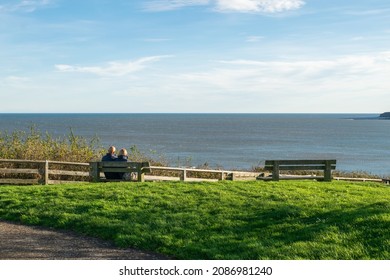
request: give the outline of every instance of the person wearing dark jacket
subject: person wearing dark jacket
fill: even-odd
[[[122,148],[119,152],[118,154],[117,161],[128,161],[128,154],[126,149]]]
[[[110,146],[112,147],[109,147],[107,154],[102,157],[102,161],[115,161],[117,158],[116,153],[115,155],[116,149],[114,146]]]
[[[117,159],[117,157],[115,153],[116,152],[116,148],[114,146],[110,146],[112,147],[109,147],[107,154],[102,157],[102,161],[116,161]],[[122,177],[119,177],[118,173],[106,172],[104,172],[106,179],[119,179]]]
[[[126,149],[123,148],[119,151],[118,155],[118,159],[117,157],[116,161],[123,161],[127,162],[128,160],[128,154]],[[121,178],[122,179],[127,181],[131,180],[131,174],[129,173],[119,173],[119,174]]]

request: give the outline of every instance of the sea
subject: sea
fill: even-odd
[[[68,137],[71,132],[88,140],[98,138],[101,146],[105,148],[113,145],[119,148],[128,148],[135,146],[142,152],[157,157],[162,157],[172,166],[207,166],[211,168],[222,168],[228,170],[249,170],[255,167],[264,165],[264,160],[281,159],[337,159],[337,170],[352,172],[364,172],[384,176],[390,176],[390,119],[379,118],[379,114],[0,114],[0,133],[10,133],[21,130],[29,131],[32,126],[43,133],[48,133],[55,137]]]

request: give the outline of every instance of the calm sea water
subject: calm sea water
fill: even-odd
[[[106,147],[114,145],[118,148],[136,146],[142,151],[147,152],[151,150],[163,155],[175,166],[189,164],[194,166],[206,163],[211,167],[222,167],[226,169],[249,169],[253,166],[263,165],[265,159],[338,159],[337,169],[348,171],[365,171],[381,175],[390,175],[390,120],[380,120],[376,118],[379,114],[209,114],[0,114],[0,131],[27,130],[33,124],[42,132],[48,132],[56,137],[68,135],[71,128],[76,135],[90,138],[98,136],[102,145]]]

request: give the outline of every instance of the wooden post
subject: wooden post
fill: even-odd
[[[145,182],[145,174],[141,171],[139,171],[138,174],[138,182]]]
[[[324,177],[324,181],[330,182],[332,178],[331,177],[331,165],[330,161],[326,160],[325,162]]]
[[[92,182],[99,182],[100,180],[100,174],[98,166],[98,162],[92,162],[88,163],[90,164],[90,171],[89,169],[90,175]]]
[[[180,178],[181,181],[186,181],[187,177],[186,170],[185,167],[182,171]]]
[[[220,174],[220,180],[225,180],[225,173],[222,171]]]
[[[279,161],[274,161],[273,165],[272,178],[273,181],[279,181],[280,178],[279,173],[280,172],[279,167]]]
[[[48,185],[49,181],[49,161],[47,160],[45,161],[44,174],[44,185]]]
[[[137,174],[138,182],[145,182],[145,176],[142,169],[142,163],[138,163],[137,166]]]
[[[232,172],[231,175],[231,180],[234,181],[236,180],[236,176],[234,172]]]

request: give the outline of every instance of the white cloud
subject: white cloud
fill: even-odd
[[[221,11],[242,12],[251,12],[270,13],[285,12],[283,11],[295,10],[300,8],[306,3],[302,0],[216,0],[216,5],[217,9]]]
[[[146,10],[151,11],[165,11],[174,10],[190,6],[212,5],[214,9],[219,12],[230,12],[253,13],[275,13],[282,12],[299,9],[306,3],[302,0],[154,0],[148,2],[145,6]]]
[[[9,76],[4,79],[6,82],[15,83],[20,83],[29,82],[31,79],[27,77],[15,76]]]
[[[18,76],[9,76],[2,78],[0,76],[0,87],[3,86],[11,88],[25,88],[31,86],[32,79],[28,77]]]
[[[258,42],[264,39],[264,37],[262,36],[249,36],[246,38],[246,42],[252,43],[257,42]]]
[[[145,9],[149,11],[166,11],[179,9],[185,7],[191,6],[208,5],[210,1],[211,0],[152,0],[154,1],[150,1],[146,4],[145,5]]]
[[[134,61],[118,62],[109,62],[104,66],[76,66],[63,64],[59,64],[55,65],[56,69],[61,72],[69,72],[88,73],[97,75],[102,76],[122,76],[137,72],[145,68],[149,63],[158,61],[163,58],[169,56],[152,56],[150,57],[145,57]]]
[[[153,43],[158,43],[162,42],[171,41],[171,39],[165,38],[147,38],[143,39],[144,42]]]
[[[388,51],[374,55],[348,56],[325,60],[267,61],[242,60],[222,61],[212,70],[203,72],[184,74],[180,76],[182,80],[194,84],[201,84],[204,86],[227,93],[254,94],[264,95],[297,94],[301,97],[307,95],[311,96],[316,93],[327,94],[343,93],[340,95],[349,96],[348,94],[359,92],[366,95],[373,94],[384,94],[390,86],[390,82],[388,78],[390,75],[390,56]]]
[[[344,13],[348,15],[359,16],[375,16],[384,14],[388,14],[390,11],[390,9],[388,8],[384,8],[382,9],[377,9],[353,10],[352,12],[352,10],[344,12]]]
[[[276,112],[280,111],[291,112],[345,112],[353,110],[368,112],[378,110],[390,101],[388,93],[390,86],[390,56],[388,52],[369,55],[358,55],[338,57],[323,59],[279,61],[238,60],[220,61],[208,70],[195,72],[189,72],[165,79],[165,83],[176,86],[170,91],[178,94],[177,100],[189,96],[195,100],[202,100],[206,103],[216,104],[225,110],[230,111],[261,112]],[[196,102],[192,101],[195,107]]]
[[[390,102],[388,91],[390,87],[390,52],[372,54],[324,58],[277,60],[228,60],[212,62],[202,70],[194,71],[187,67],[180,70],[171,69],[165,64],[164,71],[152,69],[138,73],[136,79],[131,79],[123,73],[130,73],[142,68],[127,67],[128,62],[117,62],[122,70],[114,69],[110,63],[94,66],[57,65],[58,73],[42,74],[29,79],[22,76],[8,76],[5,81],[0,79],[0,96],[19,96],[31,101],[23,101],[24,110],[10,103],[0,105],[4,111],[29,111],[28,105],[38,102],[34,99],[37,94],[47,105],[48,99],[52,105],[39,110],[78,111],[111,111],[124,110],[135,112],[288,112],[346,112],[352,111],[369,112],[386,110],[385,106]],[[93,76],[80,79],[77,74],[64,77],[63,72],[86,73],[102,76],[114,76],[115,82],[111,79],[97,79]],[[69,98],[70,93],[75,97],[85,100],[91,99],[93,103],[87,107],[74,107]],[[110,108],[103,105],[108,96],[116,101]],[[130,108],[127,104],[138,104]],[[92,93],[95,98],[90,98]]]
[[[22,1],[17,1],[15,4],[15,1],[6,4],[0,5],[0,12],[16,12],[20,11],[25,12],[33,12],[38,9],[41,8],[45,7],[51,4],[52,4],[52,0],[24,0]]]

